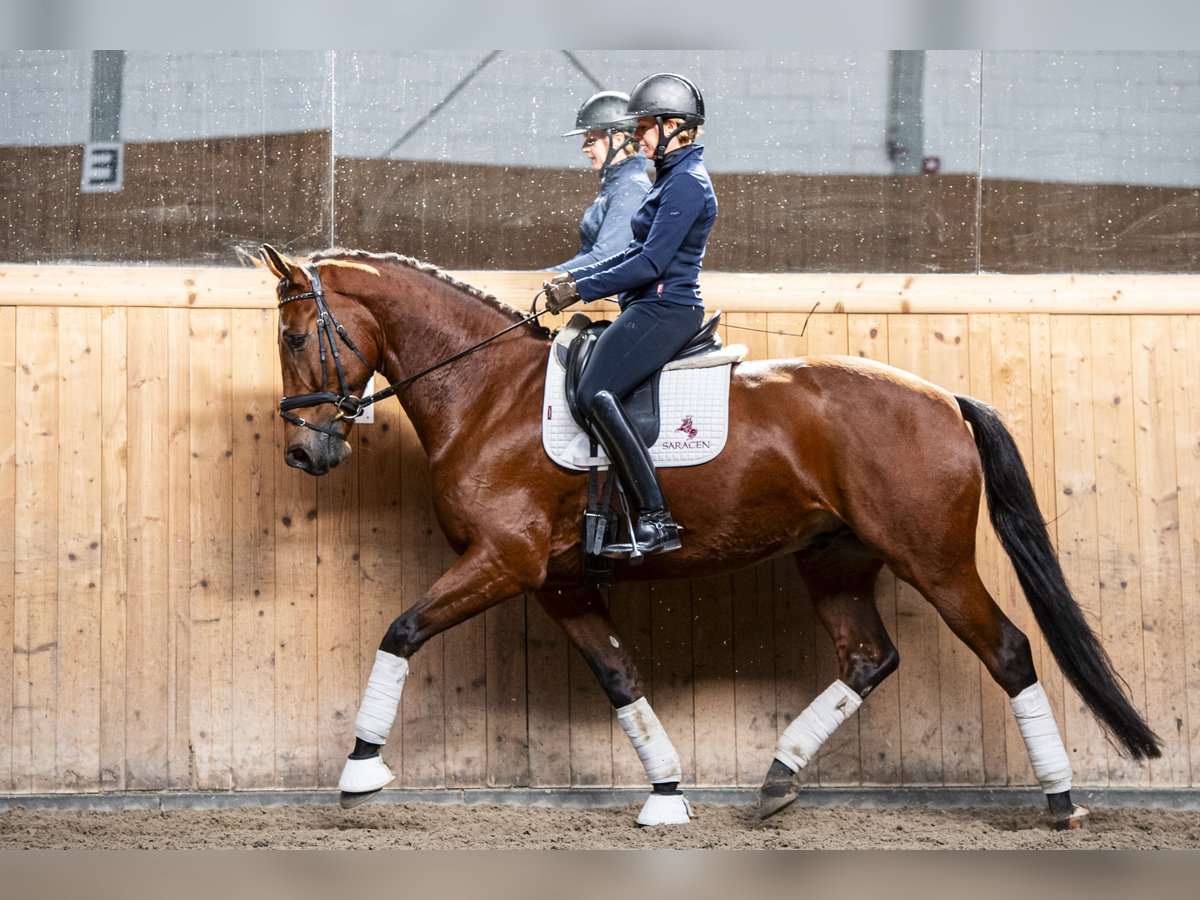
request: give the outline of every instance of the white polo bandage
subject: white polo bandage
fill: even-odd
[[[1021,734],[1025,742],[1035,776],[1046,794],[1059,793],[1071,789],[1072,771],[1067,753],[1044,690],[1039,681],[1035,682],[1009,701]]]
[[[358,738],[371,743],[381,745],[385,743],[392,727],[398,710],[403,687],[409,669],[407,659],[378,650],[376,657],[355,722],[355,733]]]
[[[846,684],[837,680],[818,696],[783,733],[778,740],[775,758],[796,772],[807,765],[837,728],[858,709],[863,699]]]
[[[646,771],[651,783],[679,782],[682,778],[680,757],[647,700],[643,697],[631,704],[616,710],[618,720],[633,746]]]

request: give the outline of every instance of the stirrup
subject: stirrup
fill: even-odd
[[[601,550],[602,555],[615,558],[628,558],[633,565],[641,564],[644,556],[673,551],[681,548],[682,544],[679,535],[679,526],[672,520],[667,510],[655,510],[644,517],[640,516],[636,524],[632,522],[626,509],[627,526],[631,538],[630,542],[607,544]]]

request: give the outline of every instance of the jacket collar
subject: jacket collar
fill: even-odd
[[[656,169],[659,177],[678,165],[684,160],[695,156],[698,161],[702,161],[702,155],[703,145],[692,144],[667,154],[662,161],[656,161]]]

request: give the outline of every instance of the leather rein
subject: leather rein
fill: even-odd
[[[322,377],[322,391],[282,397],[279,403],[279,412],[282,418],[292,423],[346,441],[345,437],[338,428],[309,421],[292,413],[295,409],[333,403],[337,411],[333,421],[357,419],[367,407],[394,394],[421,378],[474,352],[500,337],[539,318],[550,310],[536,311],[537,294],[530,315],[476,344],[445,359],[403,380],[365,397],[357,397],[350,392],[345,376],[338,345],[338,337],[372,373],[376,369],[366,358],[334,315],[325,298],[316,264],[306,263],[300,267],[310,279],[310,290],[282,297],[278,301],[279,310],[290,303],[302,300],[314,300],[317,308],[316,324]],[[329,389],[326,361],[328,355],[332,355],[338,379],[338,394]],[[291,283],[287,278],[281,280],[277,289],[280,293]]]

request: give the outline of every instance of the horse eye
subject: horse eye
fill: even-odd
[[[292,350],[297,351],[303,350],[310,336],[306,333],[285,334],[285,341]]]

